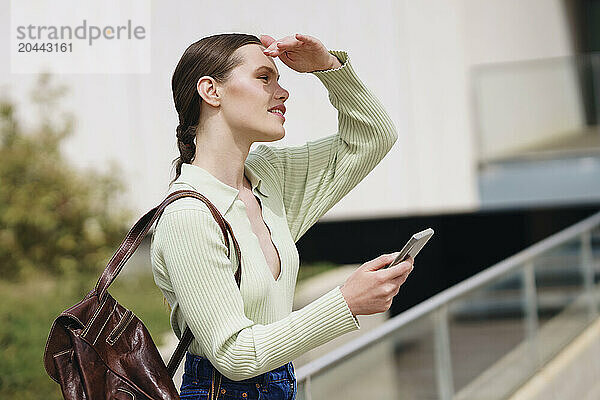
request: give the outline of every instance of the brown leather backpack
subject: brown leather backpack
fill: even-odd
[[[166,367],[147,329],[139,318],[131,311],[121,305],[106,291],[161,214],[167,205],[181,197],[194,197],[205,202],[221,228],[230,255],[228,232],[232,237],[238,260],[241,260],[239,246],[230,226],[213,204],[200,193],[189,190],[180,190],[169,194],[161,204],[144,215],[131,229],[109,262],[94,288],[78,303],[64,311],[55,319],[49,334],[44,354],[45,369],[52,379],[60,384],[64,398],[69,400],[92,399],[153,399],[180,399],[172,378],[193,338],[189,326],[185,329],[181,340]],[[241,277],[241,262],[234,276],[239,288]]]

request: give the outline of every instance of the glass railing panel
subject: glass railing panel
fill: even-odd
[[[591,262],[593,273],[593,278],[595,286],[595,290],[598,291],[600,290],[600,226],[597,226],[590,231]],[[600,302],[596,304],[600,309]],[[600,297],[597,296],[597,300],[600,300]]]
[[[451,361],[456,399],[502,399],[522,383],[522,379],[515,379],[515,376],[529,375],[534,367],[530,362],[530,353],[525,346],[528,330],[532,328],[529,318],[535,319],[535,315],[528,315],[526,288],[527,281],[522,268],[519,269],[491,282],[452,301],[448,308],[448,317]],[[532,289],[531,294],[536,294]]]
[[[590,250],[589,255],[589,266],[592,283],[592,302],[596,316],[600,316],[600,226],[597,226],[590,230],[589,237],[589,246]]]
[[[307,392],[311,389],[307,386],[309,385],[307,381],[308,380],[297,381],[297,392],[296,399],[299,400],[304,400],[311,399],[310,394]],[[310,377],[307,379],[310,380]]]
[[[582,243],[579,237],[563,244],[535,258],[535,276],[537,295],[537,303],[539,318],[539,331],[537,337],[539,356],[539,362],[543,364],[552,358],[578,335],[582,332],[592,319],[590,305],[586,296],[584,277],[584,267],[582,263]]]
[[[600,150],[600,137],[598,130],[600,99],[599,86],[594,77],[600,76],[600,54],[575,56],[478,66],[473,69],[474,107],[479,158],[482,163],[525,156],[567,154]]]
[[[312,399],[341,399],[346,400],[379,399],[399,399],[404,400],[437,398],[434,355],[433,332],[433,324],[428,315],[406,325],[402,329],[386,338],[310,379],[310,394]],[[299,392],[306,390],[306,382],[299,388]],[[300,399],[309,399],[303,392]]]
[[[436,382],[435,357],[434,321],[429,313],[414,321],[401,330],[394,333],[390,339],[392,345],[398,396],[392,398],[403,399],[421,399],[438,398],[437,386]]]

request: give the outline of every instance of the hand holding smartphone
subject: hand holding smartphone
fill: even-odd
[[[388,268],[406,260],[410,256],[414,261],[416,256],[432,236],[434,232],[432,228],[427,229],[422,231],[414,234],[408,241],[402,249],[397,257],[389,264],[382,268]]]

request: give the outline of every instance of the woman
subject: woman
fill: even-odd
[[[187,48],[174,71],[172,85],[175,106],[179,116],[177,136],[180,153],[170,191],[186,189],[200,192],[212,202],[230,224],[241,249],[241,285],[239,289],[233,276],[240,263],[233,250],[229,259],[222,232],[205,203],[193,198],[181,198],[166,208],[153,233],[151,253],[155,280],[171,306],[171,325],[178,338],[188,325],[195,338],[186,355],[181,397],[189,399],[225,398],[257,399],[294,399],[297,391],[292,359],[342,334],[361,328],[355,315],[367,315],[386,311],[412,269],[412,260],[378,271],[398,254],[383,255],[362,265],[345,282],[300,310],[291,311],[300,257],[294,244],[316,221],[364,178],[391,149],[397,138],[395,127],[380,103],[356,76],[346,52],[327,50],[319,40],[307,35],[290,35],[276,41],[268,35],[220,34],[201,39]],[[250,153],[251,143],[275,141],[284,137],[285,105],[290,93],[278,84],[279,75],[273,57],[279,57],[282,62],[297,72],[310,73],[319,78],[328,90],[331,103],[340,112],[338,133],[295,147],[259,146]]]

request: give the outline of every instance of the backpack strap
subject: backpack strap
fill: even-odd
[[[231,234],[239,265],[235,273],[235,279],[239,288],[241,281],[241,255],[240,248],[230,225],[223,217],[216,207],[204,196],[196,191],[188,190],[178,190],[169,194],[162,203],[148,212],[134,224],[109,262],[90,294],[96,294],[100,300],[105,296],[109,287],[121,271],[125,264],[138,247],[143,239],[147,234],[154,222],[159,219],[166,207],[175,200],[185,197],[194,197],[204,202],[219,225],[225,239],[228,258],[231,255],[228,234]],[[179,343],[168,364],[167,368],[170,376],[173,376],[193,338],[191,330],[187,326]]]

